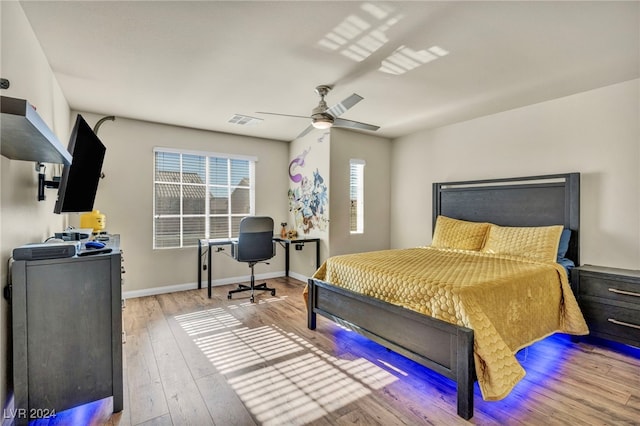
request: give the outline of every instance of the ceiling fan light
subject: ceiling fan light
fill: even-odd
[[[317,118],[313,118],[312,121],[312,126],[317,129],[325,130],[329,128],[333,125],[333,120],[324,117],[321,117]]]

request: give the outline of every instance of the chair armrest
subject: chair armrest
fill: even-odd
[[[237,246],[238,248],[238,241],[232,241],[231,246],[231,256],[235,259],[237,259],[237,255],[238,251]]]

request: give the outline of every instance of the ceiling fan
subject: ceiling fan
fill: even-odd
[[[363,98],[355,93],[345,99],[341,102],[329,108],[324,99],[332,87],[327,85],[320,85],[315,88],[316,93],[321,97],[320,102],[312,111],[310,116],[304,116],[265,112],[258,112],[256,113],[310,119],[312,124],[306,128],[301,134],[296,137],[300,138],[310,132],[313,128],[322,129],[327,129],[333,126],[347,128],[375,131],[379,129],[379,126],[369,124],[346,119],[339,118],[339,116],[363,99]]]

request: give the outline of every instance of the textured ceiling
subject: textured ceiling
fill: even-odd
[[[640,77],[640,2],[482,2],[387,2],[153,1],[24,1],[20,2],[72,109],[216,131],[290,141],[309,125],[307,119],[256,114],[261,111],[308,116],[319,100],[313,89],[320,84],[334,85],[326,100],[330,107],[355,92],[365,99],[343,114],[342,118],[380,125],[377,135],[394,138],[423,129],[474,118]],[[242,126],[228,122],[235,113],[264,119],[255,126]]]

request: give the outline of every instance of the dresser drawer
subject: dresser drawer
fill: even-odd
[[[590,265],[573,268],[571,275],[572,287],[590,331],[593,336],[640,347],[640,271]]]
[[[636,309],[627,305],[602,303],[583,299],[580,305],[584,316],[588,324],[591,334],[600,337],[620,341],[640,347],[640,309]]]
[[[635,282],[623,277],[620,278],[606,275],[605,276],[581,271],[579,281],[579,292],[578,297],[587,296],[597,297],[635,304],[640,308],[640,282]]]

